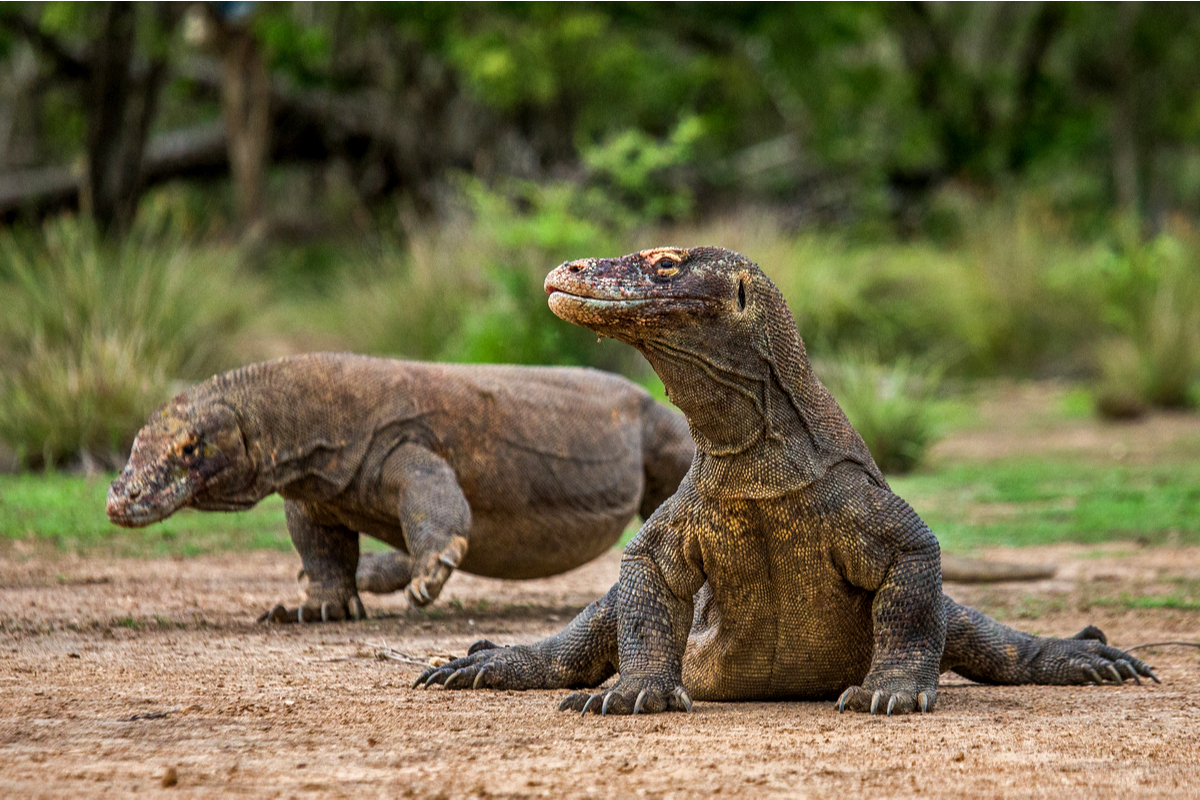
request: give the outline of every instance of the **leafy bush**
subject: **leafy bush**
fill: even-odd
[[[70,218],[48,224],[39,236],[23,239],[12,234],[0,239],[0,291],[8,300],[0,311],[0,437],[14,447],[26,465],[51,467],[77,454],[88,454],[112,465],[117,452],[126,449],[147,415],[170,395],[176,381],[201,379],[234,363],[235,336],[252,307],[255,289],[239,278],[232,253],[216,249],[197,250],[166,226],[145,224],[118,249],[104,244],[88,225]]]
[[[1111,255],[1106,272],[1109,302],[1106,308],[1109,323],[1116,335],[1102,342],[1097,353],[1101,377],[1097,393],[1097,410],[1103,415],[1113,417],[1135,416],[1146,406],[1178,408],[1196,404],[1195,385],[1200,378],[1200,258],[1196,257],[1197,239],[1187,229],[1161,235],[1146,244],[1135,241]]]
[[[680,121],[665,140],[660,142],[639,129],[630,128],[608,137],[602,143],[582,149],[582,161],[594,179],[607,188],[614,197],[643,218],[654,220],[659,218],[678,219],[685,217],[692,209],[692,192],[683,180],[682,169],[694,159],[694,149],[704,132],[704,126],[699,117],[691,116]]]
[[[936,435],[931,403],[941,380],[940,368],[902,357],[888,366],[860,351],[844,357],[837,362],[819,364],[820,375],[866,443],[880,469],[887,473],[907,473],[921,463]]]

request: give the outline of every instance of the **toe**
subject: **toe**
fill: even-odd
[[[485,638],[477,641],[472,644],[467,651],[467,655],[471,655],[484,650],[498,649],[501,647]]]

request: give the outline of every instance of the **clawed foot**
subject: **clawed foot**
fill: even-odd
[[[443,666],[426,668],[413,683],[413,688],[426,688],[440,684],[446,690],[510,689],[515,690],[538,688],[550,688],[546,683],[544,664],[530,646],[524,645],[501,647],[485,639],[476,642],[469,648],[467,656],[453,660]]]
[[[465,555],[467,547],[466,538],[457,536],[452,538],[449,544],[440,552],[430,554],[419,560],[414,571],[414,575],[407,587],[407,594],[411,603],[417,607],[424,607],[438,597],[444,585]]]
[[[911,691],[890,691],[879,689],[872,691],[859,686],[851,686],[842,693],[837,704],[839,713],[843,713],[846,709],[873,714],[906,714],[914,712],[931,713],[936,701],[936,690],[926,690],[915,694]]]
[[[1057,685],[1102,684],[1123,684],[1127,679],[1141,685],[1140,677],[1147,677],[1157,683],[1161,683],[1150,666],[1130,654],[1109,645],[1102,631],[1094,626],[1089,626],[1070,639],[1048,639],[1031,665],[1034,683]]]
[[[609,714],[634,715],[641,713],[660,713],[666,711],[691,712],[693,703],[689,694],[681,684],[668,685],[664,682],[653,682],[633,680],[628,681],[621,679],[610,690],[596,693],[586,692],[576,692],[564,699],[559,706],[560,711],[570,710],[580,712],[582,717],[590,712],[605,715]]]
[[[295,609],[289,609],[282,605],[278,605],[259,616],[257,622],[278,623],[295,623],[332,622],[350,620],[356,621],[365,620],[367,616],[365,609],[359,597],[353,596],[345,603],[323,601],[319,606],[312,604],[306,604]]]

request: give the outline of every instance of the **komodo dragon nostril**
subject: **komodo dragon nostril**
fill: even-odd
[[[584,265],[577,263],[573,263],[568,265],[568,271],[572,273],[577,273],[583,270]]]
[[[130,484],[127,489],[127,497],[131,500],[136,500],[141,495],[143,488],[141,484]]]

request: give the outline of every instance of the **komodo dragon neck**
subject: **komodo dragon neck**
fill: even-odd
[[[699,490],[718,496],[761,498],[783,495],[814,482],[835,464],[850,460],[861,465],[876,484],[887,486],[864,444],[812,369],[792,316],[776,286],[751,262],[720,248],[657,248],[617,259],[587,259],[562,265],[546,279],[553,309],[569,320],[632,344],[642,352],[665,384],[669,398],[685,413],[698,449],[691,474]],[[696,316],[705,318],[705,325],[692,324]]]

